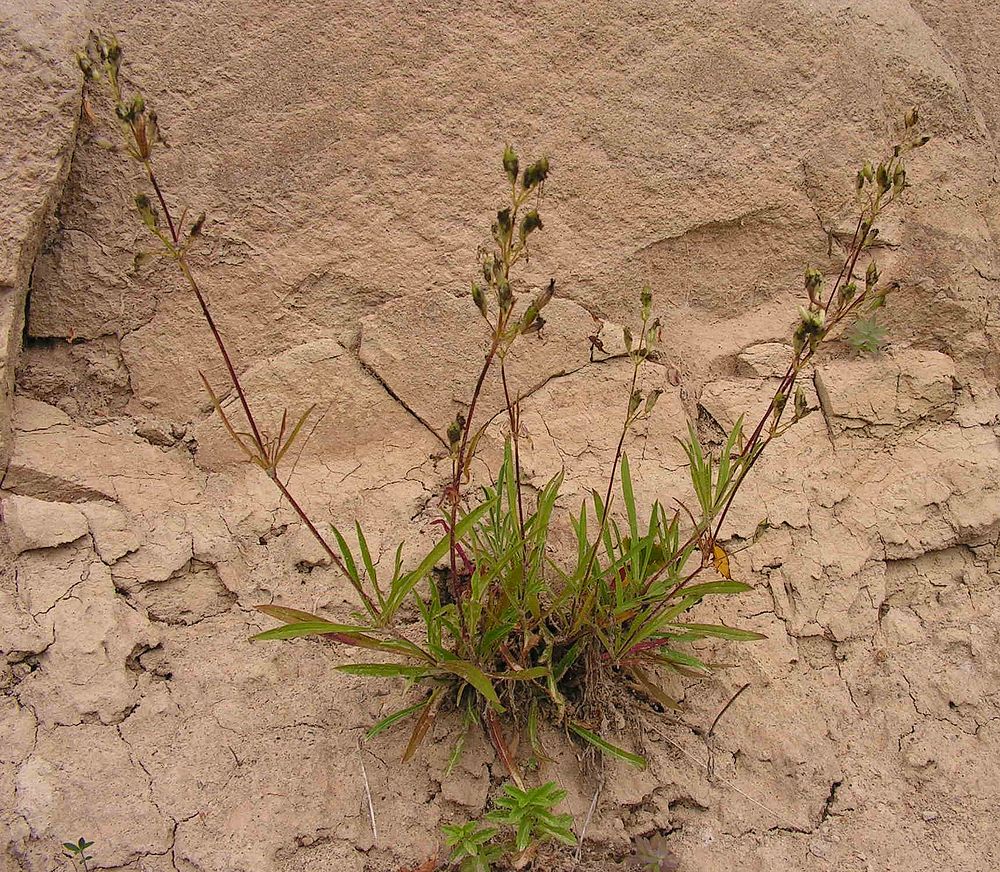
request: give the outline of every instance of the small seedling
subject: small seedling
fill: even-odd
[[[639,837],[635,839],[634,844],[635,857],[634,861],[641,872],[679,872],[679,863],[676,857],[668,847],[666,838],[659,832],[650,837]]]
[[[858,319],[851,327],[847,334],[848,342],[860,352],[872,355],[879,353],[885,345],[887,330],[877,322],[877,316],[873,314],[867,318]]]
[[[67,857],[71,859],[75,868],[79,868],[85,872],[89,869],[88,862],[94,858],[86,853],[95,842],[86,840],[84,837],[80,837],[76,843],[70,842],[63,843],[63,856]]]
[[[474,820],[458,825],[446,825],[442,827],[447,846],[451,849],[449,863],[458,867],[459,872],[490,872],[494,863],[498,862],[504,854],[503,846],[492,842],[498,830],[492,827],[485,827]]]
[[[555,807],[566,797],[566,791],[549,782],[530,789],[524,789],[512,784],[504,785],[503,794],[495,800],[494,809],[486,815],[486,821],[497,826],[484,826],[474,821],[458,825],[443,827],[448,847],[452,849],[450,863],[459,865],[460,872],[488,872],[498,860],[505,859],[516,869],[523,868],[540,846],[552,841],[569,846],[576,845],[576,838],[572,831],[573,820],[571,815],[554,811]]]

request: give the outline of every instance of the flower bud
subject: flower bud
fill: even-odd
[[[796,388],[794,403],[796,420],[800,419],[806,415],[808,411],[808,406],[804,390],[800,384]]]
[[[643,399],[641,391],[637,389],[631,393],[627,416],[630,418],[636,413]]]
[[[519,169],[519,162],[517,156],[512,147],[509,144],[504,151],[502,159],[503,168],[511,184],[516,181]]]
[[[641,313],[643,321],[647,321],[651,317],[653,294],[650,286],[646,284],[643,288],[640,295]]]
[[[879,272],[875,261],[871,261],[866,271],[866,289],[869,290],[878,282],[879,276]]]
[[[488,311],[486,298],[482,286],[477,283],[473,282],[472,287],[472,297],[473,301],[479,310],[482,316],[486,319]]]
[[[147,195],[143,194],[138,194],[135,198],[135,204],[144,223],[152,230],[156,229],[158,222],[158,218]]]

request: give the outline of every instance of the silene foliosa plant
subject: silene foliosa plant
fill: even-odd
[[[509,378],[508,362],[528,336],[541,329],[556,285],[526,293],[518,276],[544,223],[539,212],[551,165],[545,157],[524,165],[510,146],[503,152],[498,179],[503,194],[469,297],[481,318],[486,351],[467,405],[446,430],[450,471],[439,496],[441,537],[416,561],[405,558],[400,544],[390,567],[376,566],[360,524],[347,531],[312,520],[288,487],[289,450],[301,437],[311,410],[297,418],[253,408],[188,257],[203,233],[205,218],[178,213],[159,185],[154,159],[162,140],[156,112],[123,80],[118,40],[93,36],[77,59],[88,81],[101,85],[113,108],[119,151],[139,165],[148,191],[136,194],[135,207],[155,246],[137,261],[159,257],[173,263],[198,303],[226,368],[240,417],[225,412],[216,389],[202,376],[218,416],[243,454],[269,477],[357,595],[360,606],[346,622],[275,604],[257,607],[281,624],[256,635],[257,641],[319,637],[357,653],[357,662],[335,667],[343,672],[376,680],[403,679],[413,689],[410,702],[370,727],[369,738],[404,724],[410,733],[403,760],[413,757],[441,710],[458,710],[465,726],[451,756],[455,763],[468,727],[482,726],[520,793],[525,792],[519,749],[528,748],[535,763],[547,758],[538,738],[540,723],[557,724],[583,745],[641,768],[645,759],[601,733],[622,687],[666,710],[679,707],[661,686],[664,674],[703,677],[712,670],[689,646],[707,638],[749,642],[763,637],[749,630],[698,620],[702,600],[739,595],[750,586],[732,578],[721,532],[742,486],[770,445],[809,411],[800,378],[823,344],[843,334],[861,351],[876,351],[885,336],[874,317],[897,284],[884,281],[872,255],[880,217],[907,189],[905,159],[928,139],[917,134],[917,111],[907,111],[899,141],[878,164],[865,163],[856,176],[857,218],[839,273],[829,276],[809,267],[790,343],[788,364],[763,415],[752,423],[740,419],[715,449],[702,443],[693,424],[684,443],[695,500],[658,502],[640,518],[626,446],[631,429],[652,411],[661,392],[640,390],[640,372],[660,355],[661,330],[650,288],[641,290],[637,323],[623,335],[629,377],[621,398],[619,437],[603,483],[568,516],[576,546],[563,555],[549,541],[554,525],[568,521],[557,512],[563,471],[537,490],[525,486],[521,465],[521,400]],[[498,472],[486,485],[474,486],[471,465],[489,423],[478,407],[489,379],[499,380],[505,398],[506,440]],[[495,844],[476,827],[447,835],[462,862]],[[524,828],[515,825],[515,849],[524,850]],[[547,835],[564,842],[569,829],[557,827]]]

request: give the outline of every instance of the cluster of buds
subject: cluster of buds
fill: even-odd
[[[149,162],[155,144],[166,143],[161,133],[156,112],[148,107],[144,98],[139,92],[127,99],[122,93],[120,73],[122,57],[121,46],[115,37],[102,38],[91,32],[84,52],[77,52],[77,62],[87,81],[97,81],[107,78],[115,104],[115,113],[125,140],[126,150],[130,157],[142,163]]]
[[[630,396],[629,406],[627,416],[627,427],[640,419],[648,417],[652,413],[657,401],[664,391],[658,388],[652,390],[647,395],[638,389],[633,390]]]
[[[454,420],[449,425],[446,433],[449,445],[449,449],[452,456],[457,456],[461,443],[466,424],[466,416],[460,411]]]
[[[545,324],[541,312],[554,296],[555,280],[538,293],[519,317],[512,317],[515,301],[511,280],[511,268],[522,259],[527,260],[529,237],[544,225],[536,207],[526,208],[530,198],[539,196],[550,169],[549,160],[543,157],[520,172],[519,158],[509,145],[502,155],[502,166],[511,187],[510,202],[499,209],[491,228],[495,249],[484,254],[481,264],[482,281],[473,281],[471,288],[472,300],[483,318],[490,324],[496,340],[504,352],[517,336],[539,330]],[[491,311],[491,299],[496,309],[495,320]]]
[[[151,162],[154,147],[158,144],[166,144],[160,129],[156,112],[148,106],[142,94],[137,92],[128,97],[123,94],[121,77],[122,49],[116,37],[103,37],[91,32],[83,52],[77,52],[76,59],[86,82],[106,82],[114,105],[115,118],[127,155],[143,165],[155,189],[156,185]],[[146,193],[139,193],[135,198],[135,204],[142,222],[163,244],[163,250],[137,253],[132,266],[137,269],[148,260],[161,256],[182,256],[194,240],[201,236],[205,220],[203,212],[184,230],[186,210],[176,224],[161,197],[158,206]],[[111,150],[117,150],[113,144],[99,139],[96,144]],[[165,218],[165,227],[160,219]]]
[[[626,350],[637,372],[640,367],[648,360],[655,360],[657,356],[657,347],[662,339],[662,327],[659,317],[652,320],[653,292],[647,284],[642,290],[640,296],[640,308],[642,321],[638,343],[629,326],[623,327],[623,339]],[[641,390],[634,388],[630,396],[626,420],[626,428],[635,422],[650,415],[663,391],[655,388],[645,396]]]
[[[886,296],[898,284],[880,285],[880,272],[874,260],[869,263],[865,272],[863,292],[854,280],[854,266],[860,254],[872,248],[880,233],[874,225],[882,210],[907,188],[904,158],[909,152],[926,144],[930,137],[918,135],[916,128],[919,118],[916,108],[908,110],[904,117],[904,135],[901,143],[894,146],[890,158],[875,165],[867,160],[856,175],[856,187],[864,203],[846,269],[837,282],[828,299],[824,301],[822,273],[810,267],[805,274],[805,286],[809,305],[800,309],[800,320],[793,335],[793,345],[796,358],[806,347],[812,354],[818,344],[846,314],[854,312],[863,303],[870,313],[884,305]]]
[[[662,325],[658,317],[651,321],[653,297],[651,288],[647,285],[643,289],[640,296],[640,302],[642,322],[638,343],[631,329],[627,325],[623,329],[623,340],[627,353],[635,362],[640,363],[646,360],[655,360],[658,354],[657,348],[662,338]],[[592,340],[596,347],[599,343]]]

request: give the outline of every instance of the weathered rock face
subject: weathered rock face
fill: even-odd
[[[290,485],[320,522],[361,520],[377,560],[428,541],[447,469],[443,433],[466,402],[483,355],[482,328],[466,291],[500,191],[499,154],[505,142],[554,162],[523,291],[558,280],[546,327],[522,342],[509,363],[514,391],[523,393],[524,471],[536,487],[564,466],[568,509],[599,482],[616,439],[629,374],[620,360],[590,353],[595,333],[613,356],[648,281],[664,321],[664,355],[643,377],[664,396],[629,444],[639,501],[688,496],[680,437],[693,419],[709,439],[767,403],[786,362],[804,266],[837,271],[856,165],[881,152],[902,109],[916,104],[933,140],[910,161],[908,195],[883,226],[879,265],[902,285],[885,316],[891,344],[876,358],[835,347],[821,358],[806,393],[811,413],[765,458],[728,519],[735,571],[755,588],[717,613],[768,634],[767,641],[719,651],[715,659],[734,664],[711,683],[677,688],[687,723],[706,727],[741,684],[751,684],[706,742],[686,727],[650,721],[647,773],[610,769],[587,839],[593,872],[613,868],[633,835],[666,829],[685,870],[994,869],[1000,674],[1000,396],[997,144],[1000,133],[1000,25],[990,0],[847,2],[457,5],[206,4],[52,0],[4,10],[0,189],[0,450],[4,523],[0,551],[0,870],[50,870],[60,842],[86,834],[100,867],[157,870],[343,869],[395,872],[435,853],[439,822],[478,814],[503,771],[486,742],[472,735],[458,771],[442,779],[457,722],[441,717],[421,765],[396,766],[405,739],[394,735],[357,750],[359,733],[402,703],[401,689],[333,673],[350,655],[323,644],[249,645],[258,603],[276,601],[346,617],[354,598],[269,482],[241,460],[201,389],[199,369],[220,389],[226,375],[194,301],[165,262],[133,273],[133,253],[150,245],[134,219],[135,167],[100,148],[101,121],[82,116],[71,52],[95,23],[115,28],[125,45],[128,71],[156,107],[169,142],[160,169],[170,204],[210,215],[195,264],[256,408],[271,431],[316,403]],[[594,794],[559,735],[546,740],[573,814],[585,815]],[[486,431],[477,476],[496,464],[503,420]],[[486,384],[482,415],[502,407],[500,384]],[[373,838],[364,786],[367,779],[380,833]]]
[[[0,152],[5,156],[0,173],[0,223],[4,228],[0,241],[0,463],[5,463],[10,449],[11,407],[17,359],[21,346],[27,292],[52,209],[59,201],[71,161],[80,109],[81,86],[74,75],[69,49],[79,28],[81,2],[59,0],[5,10],[0,25],[0,74],[4,83],[4,124],[0,126]]]

